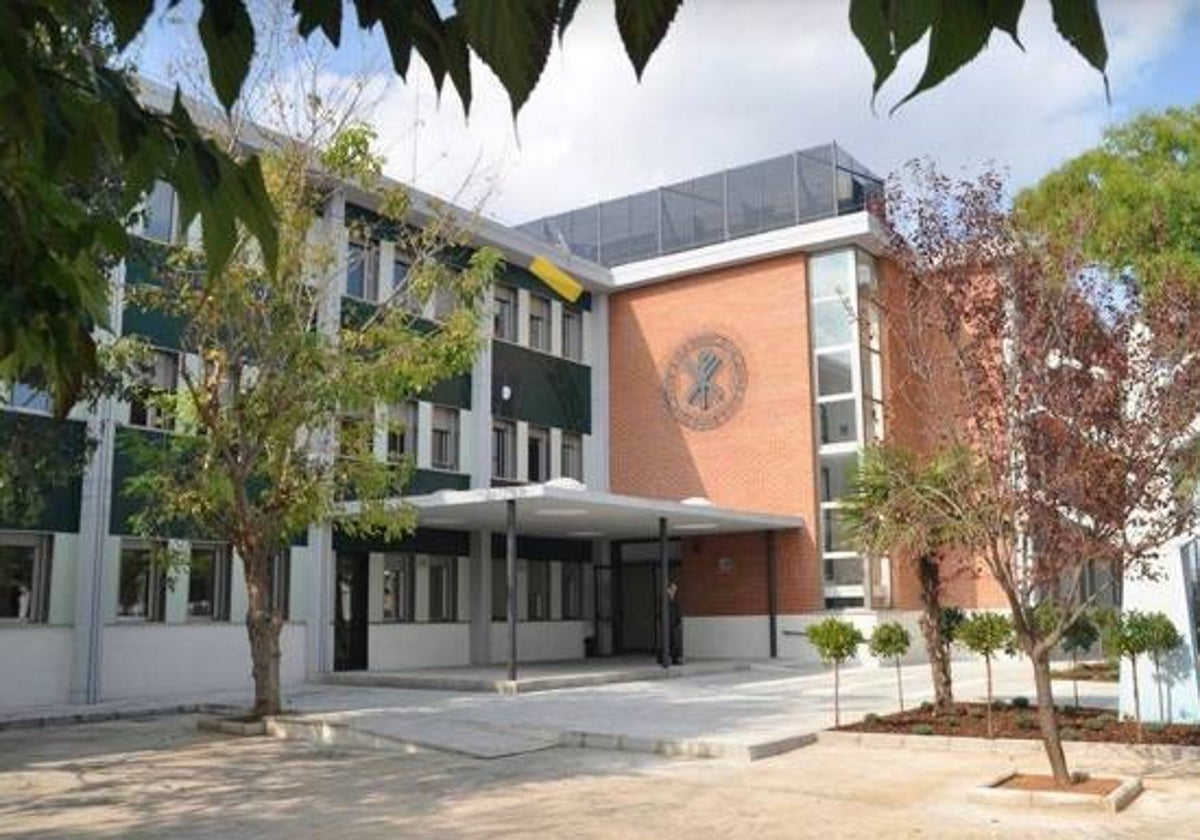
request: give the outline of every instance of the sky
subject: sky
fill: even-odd
[[[639,84],[621,46],[609,0],[586,0],[560,46],[557,42],[536,89],[514,123],[505,91],[482,62],[473,67],[474,100],[468,120],[453,90],[437,99],[429,73],[418,66],[405,83],[392,75],[379,36],[349,37],[330,65],[331,74],[378,73],[368,120],[377,130],[388,174],[420,188],[476,206],[500,221],[515,223],[834,140],[881,176],[914,157],[930,157],[948,172],[973,171],[990,164],[1008,171],[1014,188],[1028,185],[1072,156],[1099,143],[1105,128],[1147,110],[1200,102],[1200,5],[1183,0],[1100,0],[1109,45],[1109,100],[1102,79],[1054,30],[1048,0],[1029,0],[1020,24],[1023,51],[1004,35],[995,35],[984,54],[947,81],[889,115],[889,108],[911,88],[923,68],[925,43],[913,49],[872,108],[870,64],[849,29],[846,0],[687,0]],[[182,43],[196,36],[185,15],[159,16],[137,46],[139,67],[151,76],[165,81]]]

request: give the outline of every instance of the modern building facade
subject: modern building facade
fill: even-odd
[[[903,571],[854,555],[839,528],[838,509],[862,447],[889,434],[882,406],[893,383],[881,329],[868,301],[888,276],[880,231],[867,206],[880,181],[837,145],[827,145],[512,227],[482,220],[476,241],[499,248],[506,262],[496,284],[488,338],[470,373],[441,383],[410,404],[375,408],[376,455],[410,457],[416,469],[406,497],[418,513],[418,529],[400,542],[354,539],[320,522],[275,562],[273,596],[286,612],[281,676],[286,685],[337,670],[383,670],[505,662],[546,660],[658,651],[665,641],[664,576],[678,583],[686,657],[811,657],[799,634],[807,623],[836,610],[869,627],[881,618],[912,617],[918,593]],[[149,560],[149,546],[131,532],[126,438],[173,434],[171,421],[147,406],[107,398],[93,411],[78,410],[61,428],[64,439],[96,442],[80,481],[47,497],[37,520],[0,526],[0,706],[77,702],[249,687],[244,590],[239,560],[227,546],[174,535],[173,546],[190,557],[190,568],[169,580]],[[339,292],[329,302],[336,316],[383,299],[404,280],[405,263],[382,228],[364,239],[350,234],[372,220],[372,197],[348,188],[334,195],[321,230],[347,258]],[[124,304],[124,288],[153,278],[154,262],[132,260],[115,271],[111,326],[117,334],[139,335],[156,347],[155,386],[177,389],[180,366],[200,363],[180,348],[178,324]],[[142,236],[153,244],[180,241],[174,198],[164,185],[150,195]],[[53,423],[43,394],[17,386],[0,416],[8,425]],[[586,289],[576,301],[561,296],[526,268],[538,257],[551,260]],[[956,594],[964,607],[999,604],[986,583],[973,582]],[[389,417],[404,420],[404,432],[389,431]],[[509,575],[509,533],[517,562]],[[435,300],[424,316],[439,317]]]

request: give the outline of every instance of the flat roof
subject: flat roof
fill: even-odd
[[[416,509],[418,525],[435,529],[506,531],[507,502],[516,501],[517,531],[520,535],[577,539],[640,539],[658,536],[659,518],[667,519],[669,537],[677,537],[802,529],[805,521],[800,517],[718,507],[703,500],[670,501],[591,490],[575,481],[559,479],[547,483],[465,490],[443,490],[430,494],[404,497],[403,501]]]

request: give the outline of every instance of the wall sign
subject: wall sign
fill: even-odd
[[[667,406],[679,422],[693,429],[706,430],[720,426],[736,413],[743,399],[747,383],[747,372],[742,354],[730,340],[716,333],[705,333],[688,340],[674,352],[665,376],[664,389]]]

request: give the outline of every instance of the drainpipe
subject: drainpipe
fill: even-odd
[[[516,499],[508,499],[506,503],[507,526],[506,537],[507,620],[508,644],[507,679],[511,682],[517,681],[517,576],[516,553]]]

